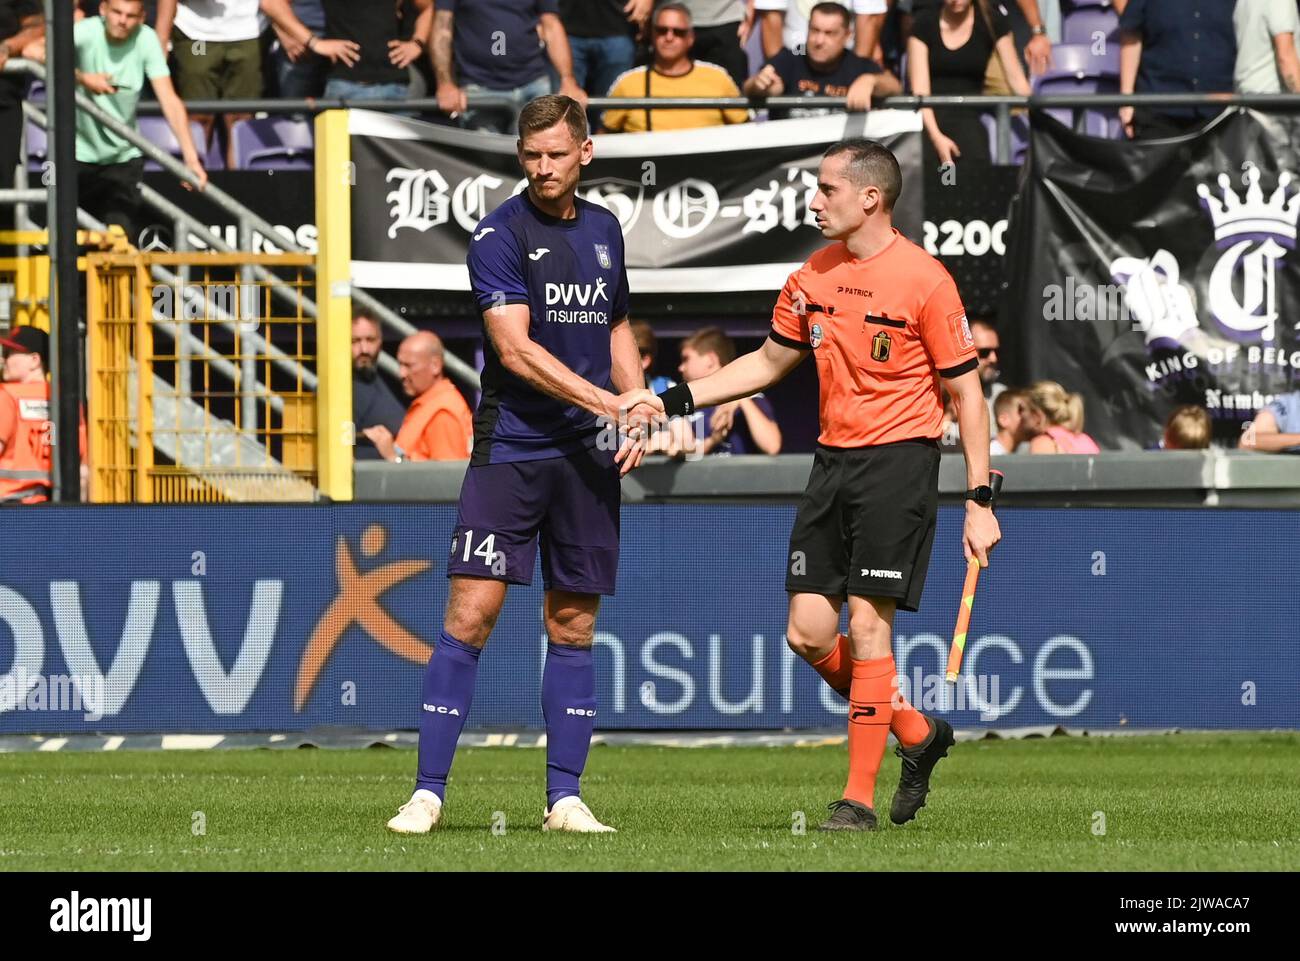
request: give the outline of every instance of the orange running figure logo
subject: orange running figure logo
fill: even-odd
[[[339,537],[336,550],[336,570],[339,587],[338,594],[318,622],[304,650],[295,689],[295,713],[303,709],[326,663],[348,628],[355,623],[384,648],[404,659],[420,664],[427,663],[433,649],[395,621],[380,603],[380,597],[394,586],[426,571],[432,566],[430,561],[411,560],[388,563],[364,574],[359,572],[349,549],[346,538]],[[361,552],[364,557],[374,558],[384,549],[387,534],[380,524],[371,524],[361,535]]]

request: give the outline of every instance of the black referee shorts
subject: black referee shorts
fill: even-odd
[[[792,531],[786,588],[790,592],[814,593],[843,599],[849,595],[896,598],[899,610],[918,611],[936,528],[940,453],[934,440],[920,439],[854,449],[819,447]]]

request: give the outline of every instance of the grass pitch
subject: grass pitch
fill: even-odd
[[[532,748],[463,749],[457,756],[442,825],[426,838],[391,835],[383,826],[411,790],[416,758],[410,749],[0,754],[0,870],[45,870],[1295,870],[1300,864],[1300,826],[1294,817],[1300,734],[1222,734],[960,742],[937,768],[928,805],[911,824],[894,829],[886,815],[900,769],[891,751],[886,758],[875,797],[883,828],[878,834],[821,834],[814,829],[844,784],[846,749],[739,747],[698,749],[596,746],[588,765],[583,794],[599,817],[619,828],[619,834],[594,837],[541,834],[545,752]]]

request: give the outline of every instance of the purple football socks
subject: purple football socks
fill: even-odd
[[[445,800],[446,783],[458,741],[472,702],[481,650],[451,637],[444,629],[427,666],[423,686],[419,732],[417,789],[431,790],[441,800]]]
[[[580,796],[579,783],[586,762],[595,721],[596,706],[594,661],[592,649],[548,643],[542,682],[542,705],[547,734],[547,803],[549,808],[565,796]]]

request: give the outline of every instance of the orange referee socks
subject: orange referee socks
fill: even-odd
[[[846,635],[839,633],[836,646],[824,657],[811,665],[834,691],[848,697],[852,677],[852,664],[850,642]],[[910,747],[921,743],[929,735],[929,726],[924,716],[895,690],[893,696],[894,711],[889,729],[903,747]]]
[[[852,662],[848,732],[849,774],[843,797],[874,808],[873,798],[876,778],[884,752],[894,711],[893,706],[895,667],[893,657]]]
[[[834,691],[847,699],[852,678],[852,664],[849,641],[846,635],[840,634],[837,639],[837,644],[821,659],[810,664]]]
[[[904,698],[899,691],[895,690],[894,707],[890,730],[903,747],[912,747],[921,743],[929,736],[930,730],[929,723],[920,711],[916,709]]]

